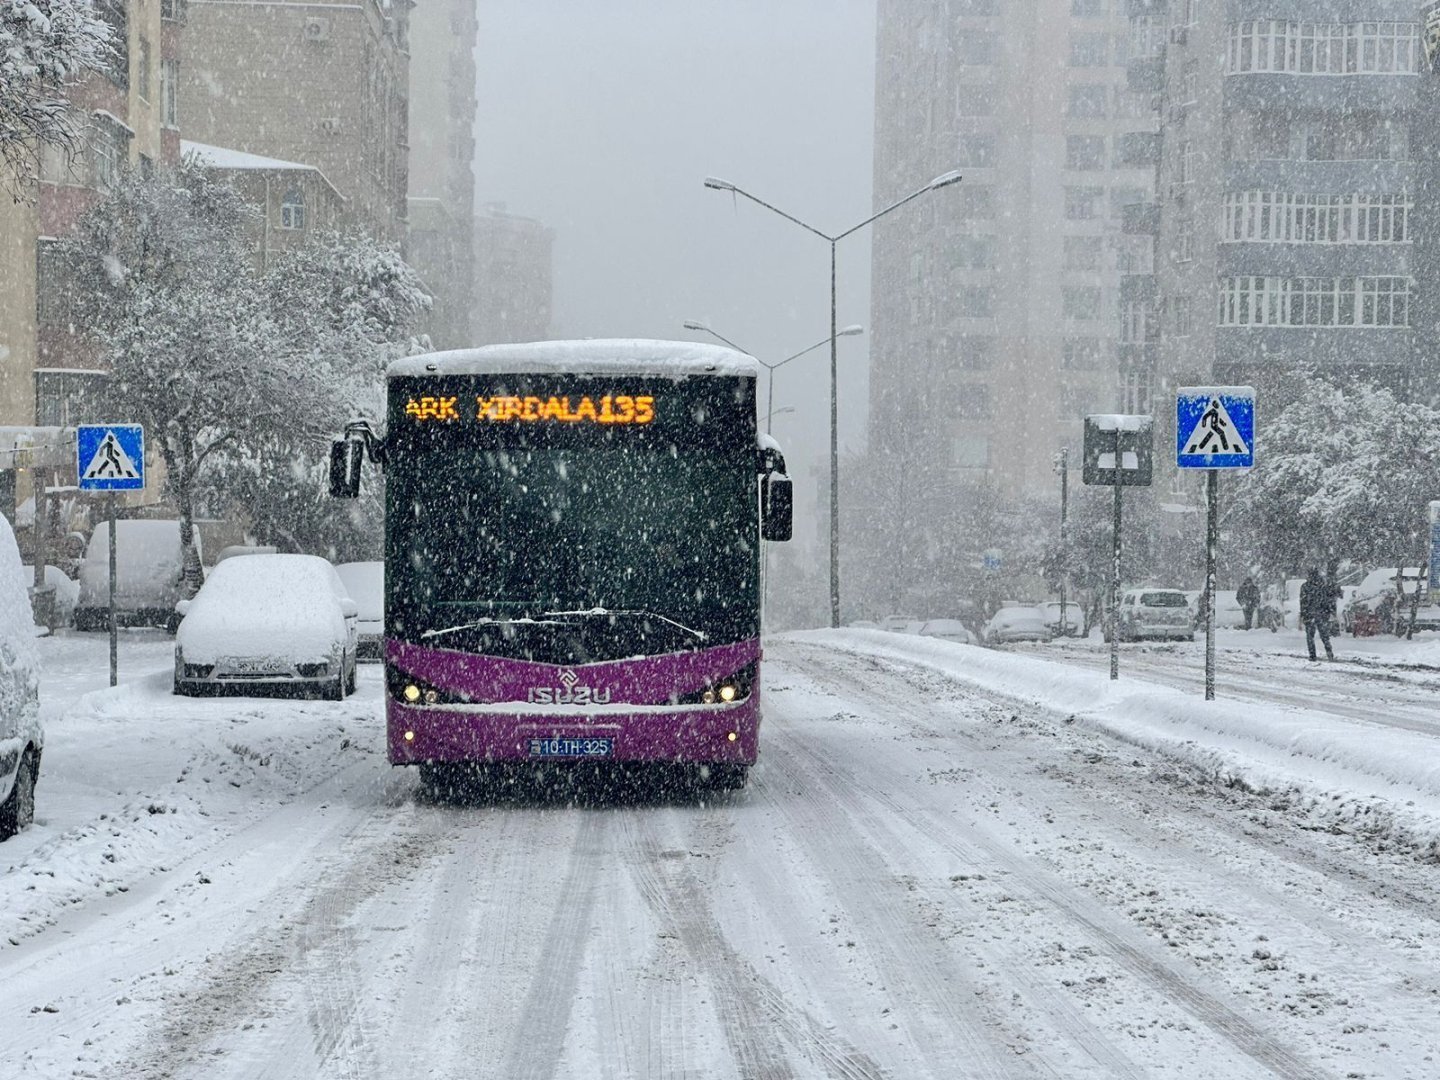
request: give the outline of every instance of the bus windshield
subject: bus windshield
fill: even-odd
[[[759,550],[753,421],[738,428],[709,422],[699,434],[675,423],[643,431],[529,427],[410,427],[402,419],[387,470],[392,630],[412,642],[540,659],[556,652],[545,643],[567,638],[559,657],[569,663],[629,654],[702,648],[753,636],[758,620],[757,578]],[[661,412],[680,392],[672,381],[656,409]]]

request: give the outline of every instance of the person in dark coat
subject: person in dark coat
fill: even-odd
[[[1242,609],[1244,614],[1244,629],[1248,630],[1252,628],[1254,617],[1260,603],[1260,592],[1252,578],[1246,577],[1236,593],[1236,601]]]
[[[1334,660],[1330,626],[1335,606],[1334,593],[1329,583],[1324,580],[1318,567],[1312,567],[1300,591],[1300,615],[1305,628],[1306,640],[1310,661],[1316,661],[1315,636],[1318,630],[1328,660]]]

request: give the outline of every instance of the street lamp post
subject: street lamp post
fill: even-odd
[[[832,341],[830,336],[775,363],[767,362],[704,324],[694,321],[686,321],[682,324],[685,329],[706,333],[732,348],[752,356],[768,371],[767,388],[766,434],[771,434],[771,419],[773,411],[773,385],[774,373],[776,369],[817,349]],[[855,324],[840,329],[835,336],[852,336],[864,333],[862,325]]]
[[[840,627],[839,553],[838,420],[837,381],[838,356],[837,346],[836,246],[839,241],[925,193],[959,182],[962,178],[958,171],[950,171],[935,178],[921,188],[883,208],[857,224],[837,234],[828,234],[729,182],[715,177],[706,177],[703,182],[705,187],[742,196],[788,220],[829,243],[830,247],[831,354],[830,375],[830,580],[832,627]]]

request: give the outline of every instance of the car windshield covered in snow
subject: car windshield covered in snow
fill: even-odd
[[[1188,601],[1184,592],[1177,590],[1163,590],[1159,591],[1146,591],[1141,594],[1140,605],[1147,607],[1171,608],[1188,606]]]

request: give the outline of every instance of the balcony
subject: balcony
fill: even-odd
[[[1116,154],[1117,164],[1123,167],[1143,168],[1156,166],[1160,160],[1161,146],[1161,134],[1157,132],[1126,132],[1118,136],[1116,143]]]
[[[1120,277],[1119,299],[1121,303],[1151,302],[1158,294],[1157,282],[1155,274],[1125,274]]]
[[[1161,206],[1156,202],[1128,203],[1121,208],[1121,222],[1122,232],[1127,235],[1158,236],[1160,230]]]
[[[1133,92],[1142,93],[1158,93],[1163,89],[1165,60],[1162,55],[1138,57],[1128,60],[1126,71],[1128,89]]]
[[[1224,109],[1277,110],[1288,112],[1349,112],[1372,111],[1387,114],[1403,113],[1416,109],[1419,76],[1404,73],[1323,75],[1276,72],[1243,72],[1227,74],[1224,84]]]
[[[1340,368],[1356,369],[1397,367],[1412,363],[1414,329],[1407,327],[1384,328],[1324,327],[1221,327],[1216,329],[1215,365],[1217,370],[1231,368],[1257,368],[1311,365],[1317,370]]]

